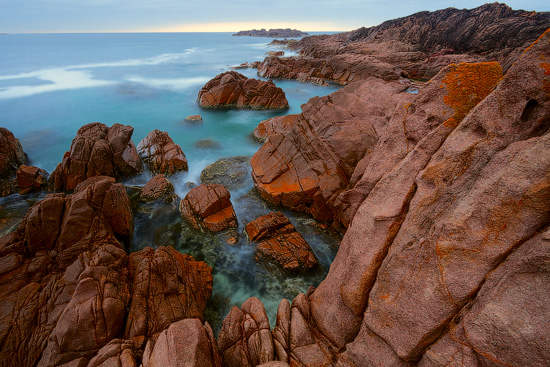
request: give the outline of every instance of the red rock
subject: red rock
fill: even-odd
[[[274,347],[268,319],[263,305],[259,299],[253,297],[245,301],[240,309],[234,306],[227,317],[225,318],[218,336],[218,347],[223,360],[223,365],[227,367],[248,366],[252,367],[275,360],[274,359]]]
[[[149,342],[143,360],[143,367],[167,366],[176,367],[190,367],[194,366],[215,367],[221,367],[221,360],[219,356],[217,346],[213,337],[213,333],[207,322],[203,327],[201,320],[194,318],[189,318],[172,324],[166,329],[160,333],[155,343]]]
[[[20,143],[10,131],[4,128],[0,127],[0,179],[10,178],[15,174],[17,169],[22,165],[27,163],[28,159],[26,153],[24,152]]]
[[[142,171],[142,164],[139,158],[134,144],[131,139],[133,127],[115,124],[110,128],[100,122],[85,125],[81,127],[72,142],[70,151],[65,153],[62,162],[58,164],[50,179],[55,191],[73,190],[79,183],[96,176],[108,176],[120,179],[135,175]]]
[[[238,225],[236,216],[230,200],[230,193],[224,186],[217,184],[202,184],[192,189],[180,203],[180,211],[183,219],[187,221],[197,229],[205,229],[213,232],[217,232],[229,228],[236,228]]]
[[[181,171],[185,171],[188,170],[187,160],[180,146],[174,143],[168,133],[155,129],[148,134],[138,145],[137,148],[140,156],[147,165],[152,173],[157,174],[164,174],[171,175]]]
[[[252,175],[255,186],[262,198],[271,203],[311,214],[316,219],[322,221],[331,221],[334,215],[332,205],[340,193],[347,187],[357,164],[365,156],[371,152],[396,108],[404,105],[415,97],[404,92],[407,86],[396,82],[387,83],[377,79],[372,79],[367,82],[355,83],[325,97],[314,97],[302,107],[302,114],[276,118],[263,123],[268,140],[251,159]]]
[[[49,175],[46,171],[37,167],[31,166],[21,165],[18,169],[16,173],[17,186],[18,186],[20,194],[24,194],[43,190],[47,186]]]
[[[126,339],[133,339],[138,347],[142,347],[147,339],[166,328],[172,323],[187,318],[202,318],[202,313],[212,291],[212,270],[206,263],[195,261],[191,256],[182,254],[171,247],[161,247],[155,251],[150,248],[130,254],[129,270],[132,286],[130,291],[131,297],[124,335]]]
[[[161,199],[168,202],[172,202],[178,199],[174,192],[174,187],[172,183],[166,178],[164,174],[159,174],[150,179],[143,188],[140,195],[140,199],[146,201],[153,201]]]
[[[284,214],[280,212],[272,212],[259,218],[248,224],[245,229],[250,241],[258,242],[255,252],[255,260],[270,268],[274,266],[281,269],[286,272],[296,272],[311,269],[317,265],[317,260],[311,248],[301,234],[297,232],[295,228]]]
[[[243,75],[234,71],[231,71],[220,74],[210,81],[199,91],[198,100],[200,106],[209,108],[230,107],[260,109],[280,109],[288,107],[288,102],[282,89],[277,87],[271,80],[267,81],[262,81],[258,79],[249,79]]]

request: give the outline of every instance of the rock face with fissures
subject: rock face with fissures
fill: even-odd
[[[257,243],[255,253],[255,260],[269,269],[274,268],[290,273],[310,270],[316,266],[318,262],[311,248],[303,237],[295,228],[286,216],[280,212],[270,212],[269,214],[262,216],[247,224],[245,230],[250,241]]]
[[[172,323],[188,318],[199,319],[210,295],[212,284],[212,271],[205,263],[195,261],[191,256],[181,254],[171,247],[149,248],[127,255],[124,249],[130,246],[133,230],[132,212],[125,188],[109,177],[100,176],[89,179],[76,186],[73,195],[51,194],[31,207],[16,231],[0,239],[0,366],[106,366],[111,365],[136,366],[148,341],[155,338]]]
[[[153,174],[162,174],[171,175],[181,171],[187,171],[188,167],[187,160],[184,153],[179,145],[174,142],[167,132],[162,131],[155,129],[148,134],[137,146],[138,153]]]
[[[141,172],[143,167],[135,146],[131,139],[134,127],[116,124],[110,127],[98,122],[82,126],[73,140],[69,151],[65,153],[62,162],[58,164],[50,178],[55,191],[74,190],[77,185],[88,178],[98,176],[107,176],[119,179],[133,176]]]
[[[284,91],[276,86],[271,80],[267,81],[263,81],[258,79],[250,79],[241,74],[234,71],[230,71],[218,75],[207,83],[199,92],[198,97],[198,102],[201,107],[214,108],[234,107],[239,108],[266,109],[283,109],[288,107],[288,103]]]
[[[214,232],[218,232],[230,228],[238,227],[237,218],[230,199],[230,193],[223,185],[215,184],[201,184],[190,191],[180,203],[180,211],[182,218],[197,229],[206,230]]]

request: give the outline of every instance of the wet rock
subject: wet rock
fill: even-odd
[[[185,118],[184,121],[188,122],[197,123],[202,123],[203,119],[201,115],[190,115]]]
[[[249,157],[240,156],[238,157],[222,158],[209,165],[201,172],[200,179],[201,183],[213,183],[223,185],[230,190],[240,189],[246,186],[250,183],[249,168]]]
[[[151,172],[155,174],[162,174],[171,175],[181,171],[188,170],[187,160],[180,146],[174,142],[167,132],[162,131],[155,129],[148,134],[137,146],[138,152],[140,156],[148,167]]]
[[[21,195],[26,194],[32,192],[36,192],[41,191],[46,188],[47,184],[48,184],[49,174],[44,170],[34,166],[21,165],[18,169],[16,173],[16,178],[17,186]]]
[[[215,140],[211,139],[203,139],[198,141],[193,144],[194,148],[201,149],[219,149],[221,148],[221,144]]]
[[[262,303],[259,299],[252,297],[243,303],[240,310],[238,307],[233,307],[228,315],[224,320],[222,327],[218,336],[218,346],[223,362],[223,366],[236,366],[250,367],[273,361],[275,357],[273,341],[269,325],[269,321]]]
[[[131,138],[133,131],[132,127],[119,124],[115,124],[110,127],[98,122],[85,125],[79,129],[76,136],[73,140],[69,152],[66,152],[61,163],[59,163],[49,179],[55,191],[74,190],[77,185],[90,177],[101,176],[110,176],[118,180],[136,175],[142,171],[142,164]]]
[[[145,354],[143,360],[143,367],[167,366],[180,367],[202,366],[207,367],[221,367],[221,361],[213,334],[212,330],[207,323],[203,326],[201,321],[195,317],[172,323],[168,328],[161,332],[155,342],[149,341],[145,350]]]
[[[318,262],[311,248],[303,237],[295,228],[284,214],[280,212],[272,212],[263,216],[248,224],[245,229],[250,241],[258,242],[255,252],[255,260],[268,268],[274,267],[281,269],[285,272],[296,272],[309,270],[316,266]]]
[[[205,229],[213,232],[217,232],[229,228],[237,228],[237,219],[232,205],[230,199],[230,193],[224,186],[216,184],[202,184],[191,190],[180,203],[180,211],[183,219],[187,221],[197,229]]]
[[[241,74],[234,71],[231,71],[220,74],[210,81],[199,91],[198,100],[200,106],[211,108],[230,107],[260,109],[282,109],[288,107],[288,102],[282,89],[277,87],[271,80],[267,81],[262,81],[258,79],[250,79]]]
[[[174,192],[174,187],[172,183],[168,180],[164,174],[159,174],[150,179],[143,188],[140,195],[140,199],[147,202],[159,200],[162,200],[166,202],[171,203],[178,200],[178,196]]]

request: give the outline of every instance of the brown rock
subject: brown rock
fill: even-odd
[[[108,176],[120,179],[138,174],[142,171],[142,164],[139,158],[134,144],[131,139],[133,132],[133,127],[119,124],[115,124],[110,128],[100,122],[85,125],[81,127],[72,142],[70,151],[65,153],[63,160],[56,168],[50,178],[55,191],[72,190],[81,182],[89,178],[97,176]]]
[[[40,191],[46,188],[48,182],[49,174],[44,170],[37,167],[31,166],[21,165],[16,172],[16,176],[17,186],[19,189],[19,193],[23,195],[32,192]]]
[[[255,260],[263,264],[268,268],[276,267],[281,269],[286,272],[296,272],[311,269],[317,265],[317,260],[311,248],[301,234],[297,232],[295,228],[284,214],[280,212],[271,212],[247,224],[245,230],[250,241],[258,242],[255,252]]]
[[[389,118],[396,109],[414,98],[411,94],[404,92],[408,86],[397,82],[388,83],[377,79],[373,79],[360,83],[354,83],[326,97],[315,97],[302,107],[303,112],[299,115],[294,115],[277,118],[264,122],[265,133],[268,137],[267,141],[251,159],[252,175],[256,188],[264,200],[276,205],[282,205],[298,211],[309,213],[316,219],[322,221],[331,221],[333,217],[332,205],[337,197],[348,185],[356,166],[361,159],[371,152],[380,136],[385,129]]]
[[[12,132],[4,128],[0,127],[0,179],[5,179],[10,178],[15,174],[20,165],[27,164],[28,158],[21,145],[18,139],[16,139]]]
[[[191,318],[172,323],[168,328],[162,331],[154,343],[150,341],[146,348],[146,352],[143,359],[143,367],[191,367],[195,366],[214,367],[221,367],[221,362],[211,328],[207,323],[203,326],[201,321],[196,318]]]
[[[211,294],[212,288],[212,270],[206,263],[195,261],[191,256],[182,254],[171,247],[161,247],[155,251],[150,248],[130,254],[129,267],[129,275],[132,285],[130,290],[131,298],[124,334],[126,339],[133,339],[137,346],[141,347],[147,339],[166,328],[172,323],[187,318],[202,318],[202,313]]]
[[[171,175],[178,172],[188,170],[187,160],[180,146],[174,143],[168,133],[155,129],[148,134],[138,145],[137,149],[139,154],[152,173],[157,174],[164,174]]]
[[[91,359],[87,366],[90,367],[108,367],[112,366],[129,367],[137,367],[135,346],[132,341],[119,339],[114,339],[101,349],[99,351],[95,357]]]
[[[213,232],[217,232],[229,228],[236,228],[238,225],[236,216],[230,200],[230,193],[224,186],[216,184],[202,184],[192,189],[180,203],[180,210],[182,217],[197,229],[205,229]]]
[[[173,202],[179,199],[174,192],[174,187],[172,183],[168,180],[164,174],[159,174],[150,179],[143,188],[140,195],[140,200],[148,201],[163,200],[167,202]]]
[[[210,81],[199,91],[198,100],[200,106],[209,108],[230,107],[260,109],[280,109],[288,107],[288,102],[282,89],[277,87],[271,80],[267,81],[263,81],[256,79],[249,79],[243,75],[234,71],[231,71],[220,74]]]
[[[202,122],[203,119],[201,115],[190,115],[185,118],[185,121],[192,122]]]
[[[255,366],[275,360],[274,359],[274,347],[268,319],[263,305],[259,299],[253,297],[245,301],[240,309],[234,306],[224,321],[218,337],[218,347],[223,360],[223,365],[227,367],[248,366]]]

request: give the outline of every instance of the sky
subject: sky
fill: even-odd
[[[407,0],[398,2],[385,0],[281,0],[273,1],[249,0],[0,0],[0,33],[98,32],[233,32],[257,28],[291,28],[306,31],[346,31],[376,25],[386,20],[409,15],[419,11],[427,10],[432,11],[450,7],[461,8],[472,8],[485,4],[487,0],[465,0],[461,1],[441,0]],[[550,11],[550,0],[510,0],[505,2],[514,9]]]

